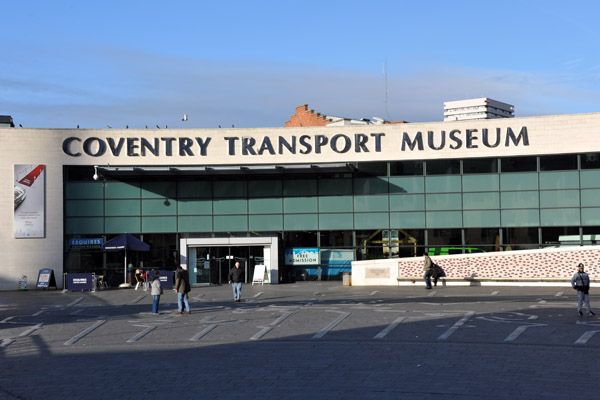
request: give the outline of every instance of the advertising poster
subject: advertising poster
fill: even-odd
[[[310,265],[319,264],[319,248],[289,248],[285,250],[285,265]]]
[[[45,237],[45,166],[41,164],[14,164],[14,238],[41,238]]]

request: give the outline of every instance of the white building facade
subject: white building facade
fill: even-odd
[[[257,265],[265,266],[267,282],[272,284],[300,279],[338,279],[352,261],[417,257],[432,249],[493,252],[536,249],[560,245],[560,236],[583,239],[600,233],[600,113],[428,123],[290,128],[175,130],[106,130],[0,128],[0,191],[5,200],[0,205],[1,290],[16,290],[20,276],[26,275],[34,284],[41,268],[53,268],[60,288],[63,274],[91,272],[107,277],[111,287],[123,281],[123,255],[101,252],[99,244],[127,231],[151,245],[149,253],[128,254],[133,267],[171,270],[180,265],[190,270],[193,284],[221,284],[231,263],[239,259],[247,267],[249,282]]]

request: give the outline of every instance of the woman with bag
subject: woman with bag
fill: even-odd
[[[163,290],[161,286],[160,278],[160,274],[159,270],[155,270],[154,277],[151,284],[151,295],[153,296],[152,315],[158,315],[158,311],[159,307],[160,297],[163,293]]]
[[[590,280],[588,274],[584,272],[584,266],[581,262],[578,266],[578,272],[572,277],[571,282],[572,287],[577,290],[578,296],[578,312],[579,316],[583,316],[582,308],[584,301],[586,306],[588,316],[594,316],[595,314],[591,309],[589,299],[589,294]]]

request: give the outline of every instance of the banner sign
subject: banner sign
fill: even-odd
[[[319,248],[294,248],[292,249],[285,249],[285,265],[310,265],[319,264]]]
[[[68,273],[67,276],[67,289],[72,291],[81,290],[93,290],[93,275],[90,273]]]
[[[101,249],[103,242],[103,238],[81,238],[79,239],[69,239],[69,245],[70,249]]]
[[[41,238],[45,237],[45,166],[41,164],[14,164],[14,238]]]
[[[174,286],[174,271],[172,271],[160,270],[160,277],[161,287],[164,289],[172,289]],[[154,270],[149,270],[147,274],[149,282],[153,280],[155,275]]]

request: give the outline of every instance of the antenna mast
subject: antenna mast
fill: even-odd
[[[391,119],[388,112],[388,94],[389,92],[388,87],[388,83],[387,64],[387,57],[385,57],[384,70],[385,90],[385,114],[387,118],[391,121]]]

